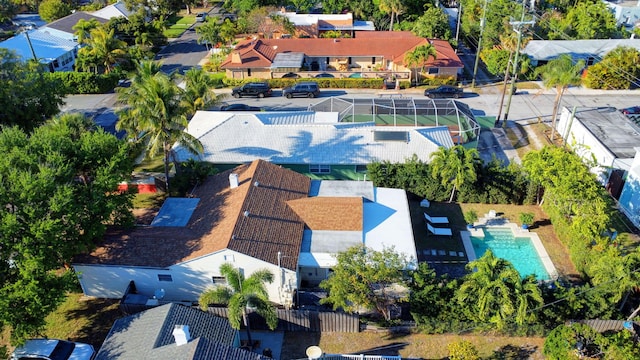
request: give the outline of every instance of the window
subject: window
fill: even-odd
[[[212,277],[213,285],[227,285],[227,282],[225,277],[219,276],[214,276]]]
[[[356,165],[355,170],[355,171],[360,173],[365,172],[367,172],[367,165]]]
[[[310,165],[309,168],[311,173],[322,173],[320,174],[330,173],[331,171],[331,167],[328,165],[321,165],[317,164],[319,165]]]
[[[252,76],[251,71],[251,69],[247,69],[247,74],[250,78]]]
[[[428,68],[428,74],[437,75],[439,72],[439,68]]]
[[[228,262],[233,262],[235,261],[234,256],[235,255],[224,255],[224,260]]]
[[[158,281],[163,282],[172,282],[172,276],[168,274],[158,274]]]
[[[374,65],[375,65],[376,61],[375,62],[375,57],[372,57],[371,60],[371,64]]]

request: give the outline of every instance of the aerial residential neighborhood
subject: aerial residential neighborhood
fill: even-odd
[[[244,1],[168,3],[43,0],[6,2],[0,10],[0,182],[1,324],[0,357],[14,359],[386,359],[640,359],[640,43],[640,5],[632,1],[516,2],[508,0],[335,2],[286,2]]]

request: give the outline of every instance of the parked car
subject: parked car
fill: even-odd
[[[300,82],[290,87],[285,87],[283,90],[283,94],[286,98],[299,97],[306,97],[313,98],[319,96],[320,92],[319,87],[317,82]]]
[[[424,95],[430,98],[460,98],[463,94],[463,90],[460,88],[452,86],[443,85],[433,89],[429,89],[425,90]]]
[[[10,358],[12,360],[32,360],[36,359],[53,360],[92,360],[95,354],[95,351],[92,345],[83,343],[52,339],[32,339],[26,341],[24,345],[15,349]]]
[[[284,78],[300,78],[300,75],[297,74],[292,72],[290,72],[285,74],[281,77]]]
[[[635,115],[640,114],[640,106],[635,106],[626,108],[620,110],[623,114],[628,115]]]
[[[195,18],[196,22],[205,22],[205,21],[207,17],[207,13],[205,12],[201,12],[197,14]]]
[[[228,105],[222,106],[220,107],[220,111],[260,111],[263,110],[259,107],[250,106],[245,104],[237,103],[235,104]]]
[[[239,98],[245,96],[256,96],[260,98],[267,96],[271,96],[272,90],[267,82],[250,82],[242,85],[238,87],[232,88],[232,94],[235,98]]]
[[[320,73],[315,76],[315,78],[334,78],[334,75],[327,73]]]

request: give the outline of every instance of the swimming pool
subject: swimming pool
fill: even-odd
[[[474,234],[470,238],[473,249],[477,258],[481,257],[485,253],[487,249],[491,249],[495,256],[505,259],[512,263],[521,276],[523,278],[531,274],[535,274],[538,280],[550,280],[552,277],[541,257],[549,258],[540,242],[539,247],[535,246],[530,233],[523,233],[523,236],[514,236],[514,231],[508,227],[488,227],[482,228],[485,237],[477,236],[481,234]],[[540,254],[540,247],[541,247],[544,254]],[[555,272],[555,268],[551,271]]]

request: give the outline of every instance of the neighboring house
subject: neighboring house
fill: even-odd
[[[240,348],[240,339],[238,331],[231,327],[228,320],[196,309],[173,303],[169,303],[140,313],[116,320],[96,356],[94,360],[138,360],[143,359],[166,360],[182,359],[187,360],[206,360],[217,359],[240,360],[259,360],[268,358]]]
[[[449,148],[454,146],[450,131],[446,126],[430,127],[400,126],[377,126],[372,122],[358,123],[338,122],[338,112],[263,112],[251,113],[207,111],[198,111],[190,121],[187,131],[204,145],[204,153],[198,156],[199,160],[219,165],[236,165],[260,159],[297,170],[304,173],[308,172],[327,175],[342,171],[364,172],[368,163],[385,161],[401,163],[415,155],[424,162],[430,161],[430,156],[442,146]],[[179,147],[176,150],[177,161],[185,161],[194,155]]]
[[[407,31],[359,31],[354,38],[327,39],[321,38],[275,39],[259,39],[247,40],[237,45],[220,67],[226,71],[226,77],[236,79],[257,78],[268,79],[281,77],[290,72],[306,72],[305,76],[314,77],[310,72],[334,72],[337,77],[345,77],[357,72],[363,77],[380,77],[385,74],[409,79],[415,77],[416,68],[407,68],[404,63],[404,55],[421,45],[430,44],[435,47],[437,54],[436,59],[431,58],[425,64],[425,72],[430,77],[455,77],[463,70],[463,64],[449,43],[445,40],[429,39],[418,37]]]
[[[266,285],[270,300],[286,307],[292,306],[294,294],[302,282],[315,283],[324,278],[335,261],[330,255],[345,250],[353,245],[362,244],[377,250],[392,246],[409,258],[417,259],[407,198],[404,190],[375,188],[371,182],[359,181],[312,182],[308,177],[260,159],[210,177],[193,191],[189,198],[168,198],[150,226],[111,232],[93,252],[74,259],[73,265],[85,295],[103,298],[122,298],[131,280],[135,283],[137,294],[147,295],[150,300],[160,288],[164,294],[163,301],[195,302],[203,291],[211,286],[227,283],[218,270],[221,264],[230,263],[248,276],[259,268],[273,272],[275,281]]]
[[[619,203],[620,208],[633,223],[636,227],[640,228],[640,147],[635,147],[635,156],[629,170],[628,170],[626,179],[620,196]]]
[[[298,14],[294,12],[287,12],[283,9],[276,14],[286,17],[296,28],[296,34],[290,34],[299,37],[304,37],[319,38],[324,32],[331,31],[339,31],[354,37],[356,31],[375,31],[375,27],[372,21],[353,20],[353,13],[339,14]]]
[[[114,18],[123,17],[127,18],[135,12],[128,9],[123,1],[119,1],[114,3],[92,13],[94,16],[108,20]]]
[[[569,108],[563,108],[556,126],[558,136],[562,137],[573,150],[584,159],[591,167],[591,171],[596,174],[599,182],[603,184],[615,198],[619,197],[624,183],[624,179],[631,168],[636,152],[634,148],[638,146],[640,137],[640,127],[620,112],[610,106],[603,108],[577,108],[574,117],[570,116],[572,112]]]
[[[72,71],[77,54],[78,44],[68,33],[53,28],[43,27],[38,29],[26,31],[4,41],[0,42],[0,47],[8,49],[13,51],[24,61],[35,59],[46,65],[51,72],[58,71]]]
[[[47,24],[44,28],[49,28],[58,30],[65,33],[69,35],[72,40],[76,39],[75,32],[76,31],[72,28],[81,20],[89,21],[93,19],[97,21],[101,24],[105,24],[108,20],[90,14],[82,11],[77,11],[72,14]]]
[[[529,41],[522,52],[530,58],[533,66],[540,66],[558,57],[563,54],[569,54],[575,61],[584,60],[587,67],[602,60],[603,57],[615,48],[622,46],[634,48],[640,51],[640,39],[594,39],[592,40],[533,40]]]
[[[624,26],[627,30],[632,31],[640,22],[640,7],[637,0],[619,0],[609,1],[603,0],[606,5],[611,9],[615,16],[618,25]]]

